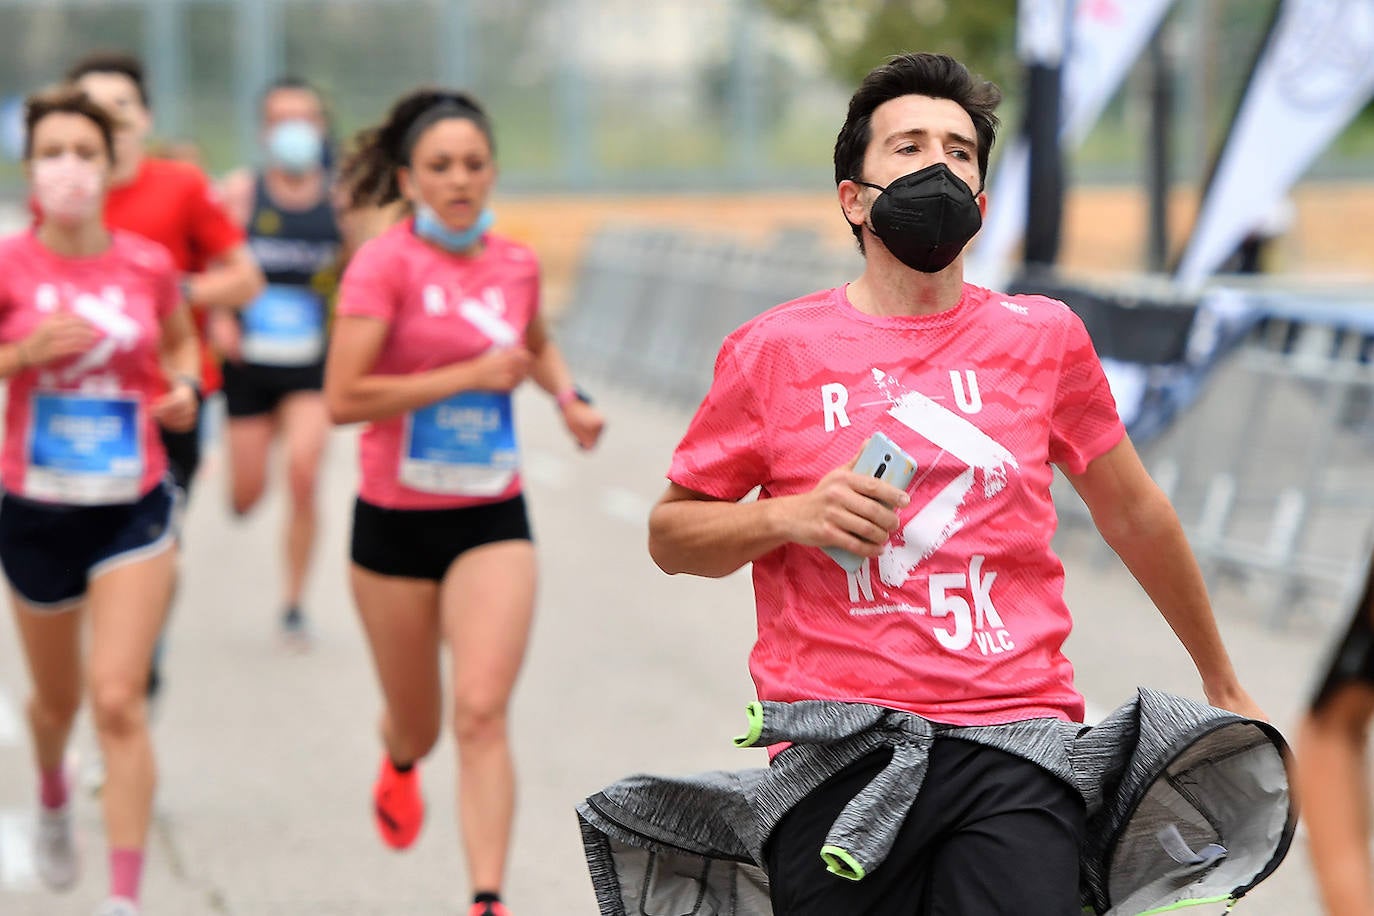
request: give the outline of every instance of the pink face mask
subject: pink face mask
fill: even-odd
[[[45,218],[71,224],[82,222],[95,214],[101,205],[102,172],[98,164],[82,159],[70,152],[60,156],[38,159],[31,164],[31,183],[35,198]]]

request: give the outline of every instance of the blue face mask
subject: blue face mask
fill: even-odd
[[[287,120],[279,123],[272,128],[266,139],[266,153],[270,165],[295,174],[304,173],[321,166],[323,149],[323,139],[314,125],[305,120]]]
[[[454,253],[464,253],[474,247],[495,222],[494,212],[489,208],[484,208],[475,223],[466,230],[456,231],[445,225],[431,207],[418,203],[415,208],[414,231],[420,237]]]

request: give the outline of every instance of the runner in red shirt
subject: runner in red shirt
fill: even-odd
[[[386,700],[381,729],[385,750],[374,792],[376,825],[385,843],[400,850],[412,844],[421,827],[424,811],[416,766],[438,740],[444,706],[438,653],[445,644],[451,653],[453,719],[460,761],[459,814],[474,895],[470,916],[508,916],[500,899],[514,810],[514,774],[506,723],[509,700],[524,653],[534,606],[535,558],[523,495],[510,392],[529,376],[558,400],[567,429],[584,449],[597,443],[604,420],[577,390],[539,312],[539,265],[529,248],[490,232],[489,194],[496,174],[491,128],[484,112],[465,94],[420,90],[399,100],[381,126],[363,135],[343,177],[357,205],[386,205],[404,196],[415,214],[359,248],[345,274],[326,368],[325,399],[336,422],[368,421],[360,443],[361,487],[353,521],[351,581]]]
[[[146,145],[153,126],[142,63],[131,55],[97,54],[81,59],[68,70],[67,77],[117,118],[116,167],[106,209],[108,225],[147,237],[166,246],[182,275],[182,293],[192,305],[202,337],[202,370],[206,394],[220,388],[219,367],[204,340],[205,315],[210,308],[238,309],[250,303],[265,287],[265,280],[247,245],[244,231],[226,214],[205,174],[189,163],[147,157]],[[199,418],[195,429],[182,434],[167,434],[164,439],[177,483],[188,492],[200,462]]]
[[[984,181],[1000,93],[944,55],[912,54],[871,71],[852,99],[834,151],[839,203],[867,259],[858,280],[772,309],[730,335],[719,352],[715,380],[672,461],[668,490],[650,517],[650,551],[661,569],[722,577],[752,562],[759,626],[750,668],[761,700],[861,702],[905,710],[939,723],[989,726],[1042,717],[1081,722],[1084,708],[1061,648],[1072,624],[1063,597],[1063,568],[1050,547],[1056,520],[1049,490],[1055,466],[1076,486],[1105,537],[1152,597],[1196,662],[1209,701],[1249,716],[1259,712],[1238,681],[1219,636],[1198,568],[1169,501],[1150,479],[1124,432],[1099,363],[1081,321],[1061,303],[1040,297],[1004,295],[964,283],[962,249],[981,226]],[[1079,792],[1028,761],[989,747],[936,738],[922,790],[881,870],[857,882],[829,873],[820,854],[826,833],[849,801],[886,763],[879,752],[843,772],[799,803],[778,826],[766,851],[774,912],[780,916],[964,913],[1058,916],[1079,911],[1078,859],[1084,812]],[[864,442],[880,432],[916,464],[913,482],[903,491],[854,470]],[[847,550],[861,561],[848,573],[821,548]],[[757,501],[739,501],[758,486]]]
[[[41,781],[35,860],[39,874],[53,889],[68,889],[78,878],[64,761],[66,747],[85,684],[108,774],[102,798],[110,860],[110,895],[97,916],[137,916],[143,853],[151,817],[155,773],[143,688],[154,647],[170,601],[175,571],[177,490],[171,481],[158,427],[186,430],[196,421],[199,361],[194,329],[177,287],[178,273],[165,249],[142,237],[105,227],[101,209],[114,158],[113,124],[104,109],[71,89],[29,99],[26,110],[26,171],[44,214],[31,231],[0,242],[0,374],[9,384],[1,458],[0,557],[33,684],[28,717]],[[89,617],[89,653],[83,658],[82,632]]]

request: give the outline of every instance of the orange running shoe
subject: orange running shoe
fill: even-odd
[[[424,819],[424,801],[420,793],[418,766],[404,773],[397,771],[389,757],[384,754],[380,771],[374,786],[374,821],[382,839],[391,849],[402,850],[408,848],[419,834]]]
[[[512,916],[507,907],[500,901],[493,901],[491,902],[481,902],[472,904],[468,916]]]

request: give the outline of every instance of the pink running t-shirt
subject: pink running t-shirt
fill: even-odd
[[[759,634],[749,662],[760,699],[782,701],[818,699],[873,703],[956,725],[997,724],[1039,716],[1082,721],[1084,706],[1061,648],[1072,624],[1063,596],[1063,566],[1050,547],[1057,520],[1050,494],[1053,463],[1078,474],[1125,435],[1098,358],[1080,319],[1060,302],[1037,296],[1006,296],[966,284],[958,306],[935,315],[875,318],[852,307],[843,288],[820,292],[772,309],[730,334],[718,355],[714,383],[675,454],[668,477],[683,487],[720,499],[738,500],[760,485],[762,499],[807,492],[829,471],[854,459],[871,433],[882,431],[917,461],[911,499],[881,557],[850,575],[819,549],[787,543],[753,563]]]
[[[41,244],[31,231],[0,240],[0,342],[15,343],[24,339],[49,315],[63,310],[86,317],[102,335],[87,353],[17,372],[9,380],[0,474],[6,491],[29,499],[69,505],[96,505],[134,502],[153,489],[166,473],[166,457],[150,406],[169,389],[160,361],[162,322],[179,306],[178,273],[168,252],[159,244],[116,229],[110,247],[100,255],[82,258],[59,257]]]
[[[338,314],[374,318],[386,323],[389,332],[371,373],[381,375],[417,373],[476,358],[494,346],[522,345],[539,305],[539,268],[530,248],[488,232],[479,255],[468,257],[441,251],[415,236],[412,220],[407,219],[362,246],[352,259],[342,279]],[[512,498],[521,491],[511,396],[505,392],[466,391],[407,414],[369,423],[360,439],[361,499],[373,505],[396,509],[456,508]]]

